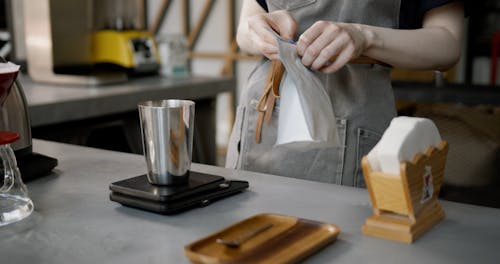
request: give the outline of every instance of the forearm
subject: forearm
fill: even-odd
[[[440,27],[425,28],[414,30],[399,30],[361,25],[363,31],[368,36],[369,42],[368,46],[363,55],[385,62],[397,68],[421,70],[445,70],[450,68],[458,61],[461,51],[461,40],[452,35],[448,30]]]
[[[463,4],[456,2],[432,10],[425,15],[423,24],[423,28],[414,30],[401,30],[384,28],[364,25],[358,25],[367,39],[367,46],[363,53],[365,55],[385,62],[399,68],[414,69],[445,70],[453,66],[458,60],[460,56],[463,31]]]

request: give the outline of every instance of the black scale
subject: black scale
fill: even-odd
[[[30,154],[20,156],[16,155],[17,164],[19,169],[21,173],[21,177],[24,183],[26,183],[50,174],[54,168],[58,165],[58,160],[54,158],[41,154],[33,152],[29,153]],[[3,179],[0,181],[3,182]]]
[[[188,182],[184,184],[164,186],[150,184],[145,174],[131,178],[111,183],[109,187],[111,191],[109,200],[117,202],[123,205],[153,212],[164,214],[173,214],[182,212],[186,210],[198,207],[202,207],[220,199],[239,193],[246,189],[249,185],[247,181],[226,180],[225,177],[190,171]]]
[[[50,175],[52,171],[58,164],[58,160],[54,158],[39,153],[33,152],[31,146],[24,149],[14,151],[16,158],[17,167],[18,167],[21,174],[22,181],[25,183],[28,183],[39,178]],[[0,186],[2,185],[4,180],[3,177],[0,177]],[[3,165],[0,161],[0,170],[3,170]]]

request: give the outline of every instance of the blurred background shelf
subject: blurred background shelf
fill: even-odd
[[[467,105],[500,105],[500,88],[495,86],[485,85],[462,84],[452,83],[442,85],[438,87],[433,83],[393,81],[393,88],[396,100],[412,101],[417,102],[431,102],[454,103],[459,103]]]

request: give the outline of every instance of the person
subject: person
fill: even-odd
[[[397,68],[444,71],[455,65],[460,56],[463,31],[464,5],[463,1],[440,0],[278,0],[244,0],[237,32],[237,42],[241,50],[249,54],[264,55],[263,59],[250,74],[246,87],[242,93],[228,147],[226,167],[351,186],[364,187],[364,180],[361,170],[360,161],[378,141],[396,113],[390,77],[390,67],[379,64],[356,64],[349,61],[360,56],[365,56]],[[330,97],[337,120],[337,130],[341,144],[333,146],[319,142],[294,142],[275,146],[279,103],[278,99],[270,122],[263,125],[260,144],[254,141],[258,111],[256,106],[264,88],[272,60],[279,60],[277,42],[272,30],[283,39],[296,41],[296,51],[304,66],[314,71],[321,80]]]

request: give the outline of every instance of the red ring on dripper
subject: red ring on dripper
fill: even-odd
[[[12,143],[16,141],[20,138],[20,135],[17,133],[9,131],[0,131],[0,145],[3,145]]]

